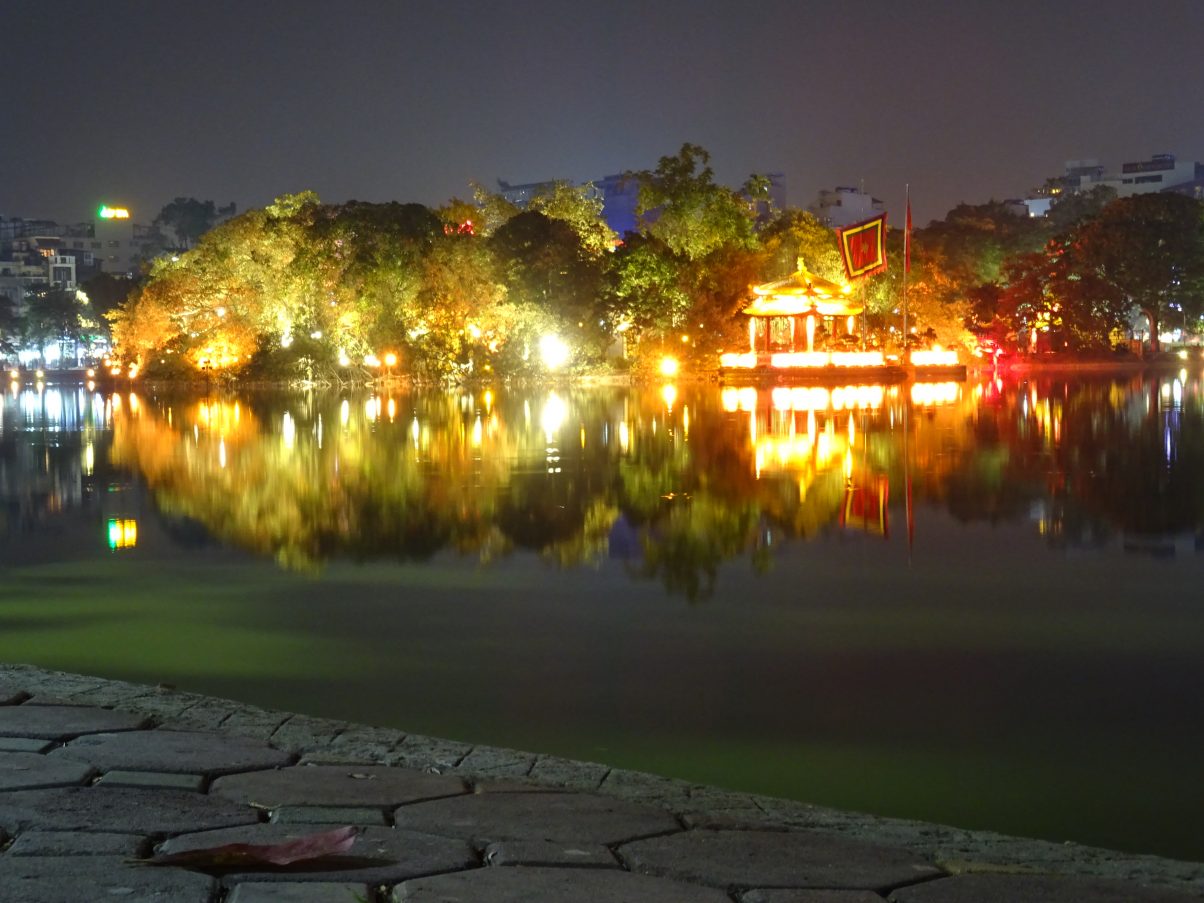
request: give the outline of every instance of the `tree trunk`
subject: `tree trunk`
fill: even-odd
[[[1142,308],[1142,311],[1147,317],[1150,333],[1150,349],[1151,353],[1156,354],[1160,351],[1160,345],[1158,335],[1158,319],[1156,310],[1151,307],[1147,308]]]

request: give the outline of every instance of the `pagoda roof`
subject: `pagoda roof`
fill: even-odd
[[[764,317],[793,316],[814,313],[824,316],[843,316],[860,314],[865,306],[851,296],[852,285],[839,283],[811,274],[800,258],[798,271],[784,279],[755,286],[753,290],[756,297],[752,304],[743,311],[746,315]]]

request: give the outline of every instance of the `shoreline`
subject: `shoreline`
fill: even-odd
[[[213,732],[227,737],[254,738],[315,765],[352,762],[393,765],[462,778],[471,785],[476,781],[515,782],[566,792],[580,792],[669,811],[687,831],[803,831],[903,850],[931,862],[947,875],[1054,875],[1107,880],[1172,889],[1204,899],[1204,864],[1066,843],[1057,843],[821,807],[795,801],[726,790],[590,762],[410,734],[402,731],[270,710],[199,694],[14,664],[0,666],[0,703],[106,707],[150,718],[156,728]]]

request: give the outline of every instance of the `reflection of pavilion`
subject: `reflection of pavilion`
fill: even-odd
[[[755,301],[741,312],[749,317],[749,352],[724,354],[720,357],[721,373],[728,378],[780,379],[825,381],[870,380],[877,382],[895,382],[905,378],[906,370],[898,360],[888,361],[881,350],[852,350],[852,346],[865,344],[857,332],[857,321],[865,306],[854,297],[851,284],[834,282],[810,273],[800,257],[797,271],[785,279],[754,286]],[[955,352],[914,352],[916,371],[958,369],[964,379],[964,367],[959,367]],[[824,335],[831,347],[822,351],[816,348],[818,334]]]

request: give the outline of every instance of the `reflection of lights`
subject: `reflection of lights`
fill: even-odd
[[[567,404],[555,393],[550,393],[541,410],[540,423],[549,444],[560,429],[568,413]]]
[[[84,476],[92,476],[94,471],[95,456],[94,445],[90,440],[84,448],[83,461],[82,467]]]
[[[340,425],[345,428],[349,424],[350,410],[350,405],[349,400],[345,399],[340,403]]]
[[[686,439],[688,440],[690,423],[690,417],[688,405],[685,405],[682,410],[682,417],[683,433]]]
[[[395,420],[396,412],[396,403],[393,398],[389,398],[386,407],[386,411],[388,418],[391,423]]]
[[[282,416],[282,437],[283,445],[286,450],[291,450],[295,447],[296,429],[294,421],[290,413],[286,411]]]
[[[417,448],[421,432],[418,418],[415,416],[411,424],[411,430],[410,430],[413,443]]]
[[[377,398],[373,397],[365,401],[364,409],[366,419],[371,422],[375,422],[379,414],[379,403]]]
[[[680,366],[676,358],[666,356],[662,358],[659,364],[659,371],[663,376],[671,378],[678,374]]]
[[[662,387],[661,396],[667,409],[671,411],[677,399],[677,388],[672,384],[667,384]]]
[[[721,393],[721,401],[724,412],[744,411],[749,412],[755,410],[757,403],[757,389],[750,387],[737,388],[733,387],[725,387]]]
[[[111,519],[107,523],[108,546],[112,550],[130,548],[135,547],[137,540],[137,522],[133,519]]]
[[[911,388],[911,400],[915,405],[930,406],[955,403],[960,395],[960,385],[956,382],[942,382],[940,383],[914,383]]]
[[[483,402],[485,410],[487,413],[491,410],[493,401],[493,395],[490,390],[486,390],[483,395]]]
[[[224,439],[220,437],[218,447],[218,459],[219,467],[223,469],[226,467],[227,461],[227,452]]]
[[[479,414],[475,419],[471,433],[470,441],[472,448],[480,448],[483,440],[483,425]]]
[[[569,357],[569,349],[563,340],[553,334],[546,334],[540,338],[539,343],[540,356],[547,368],[554,370],[566,363]]]
[[[621,453],[628,453],[630,445],[630,432],[628,424],[624,421],[619,423],[618,430],[620,449]]]

